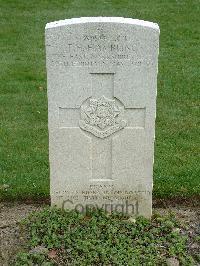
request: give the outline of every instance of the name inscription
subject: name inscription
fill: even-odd
[[[132,65],[139,66],[143,65],[148,67],[153,65],[154,60],[148,56],[148,51],[146,57],[142,56],[138,46],[140,46],[138,40],[131,40],[125,35],[118,35],[111,37],[105,33],[98,33],[100,34],[88,35],[82,35],[79,37],[68,42],[64,46],[64,51],[62,51],[52,55],[53,57],[53,62],[62,65],[69,67],[84,67],[107,66],[128,66]]]

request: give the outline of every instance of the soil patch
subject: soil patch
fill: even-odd
[[[23,204],[17,203],[5,202],[0,204],[0,265],[6,266],[11,264],[8,263],[12,261],[18,251],[23,248],[26,242],[26,235],[21,236],[19,222],[32,212],[41,210],[43,208],[48,205],[30,204]],[[154,208],[153,212],[161,213],[159,214],[164,215],[172,212],[175,213],[176,217],[182,224],[186,225],[185,229],[182,229],[183,233],[189,234],[188,249],[189,251],[194,257],[200,255],[200,247],[196,238],[200,236],[200,207],[189,207],[179,206],[173,207],[169,206],[165,208]]]

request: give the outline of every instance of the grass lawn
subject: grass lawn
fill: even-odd
[[[44,37],[44,27],[47,22],[73,17],[88,16],[121,16],[142,19],[157,22],[161,28],[159,66],[157,111],[154,178],[154,196],[162,198],[176,196],[194,196],[200,194],[200,188],[198,154],[198,132],[197,128],[198,116],[198,96],[200,69],[199,53],[200,49],[200,7],[199,0],[78,0],[0,0],[1,25],[0,30],[0,125],[0,199],[10,199],[37,198],[49,196],[48,134],[47,125],[47,106]]]

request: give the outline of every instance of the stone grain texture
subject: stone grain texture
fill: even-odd
[[[117,211],[133,215],[143,215],[150,218],[152,211],[152,182],[154,147],[156,104],[159,34],[159,27],[154,23],[126,18],[109,18],[99,17],[95,18],[76,18],[46,24],[46,53],[48,96],[50,170],[51,190],[51,204],[66,208],[75,208],[81,211],[86,211],[88,206],[94,206],[110,211]]]

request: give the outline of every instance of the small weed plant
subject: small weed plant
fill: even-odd
[[[88,210],[86,215],[77,212],[73,210],[69,211],[60,210],[55,208],[49,208],[32,214],[22,223],[22,230],[26,230],[28,234],[28,244],[26,249],[22,252],[18,253],[15,263],[16,266],[29,265],[116,265],[166,265],[167,258],[175,258],[180,261],[180,265],[194,265],[192,258],[187,253],[186,243],[187,237],[181,234],[178,222],[172,215],[165,217],[154,215],[151,220],[141,217],[134,218],[123,216],[120,214],[108,214],[101,210]]]

